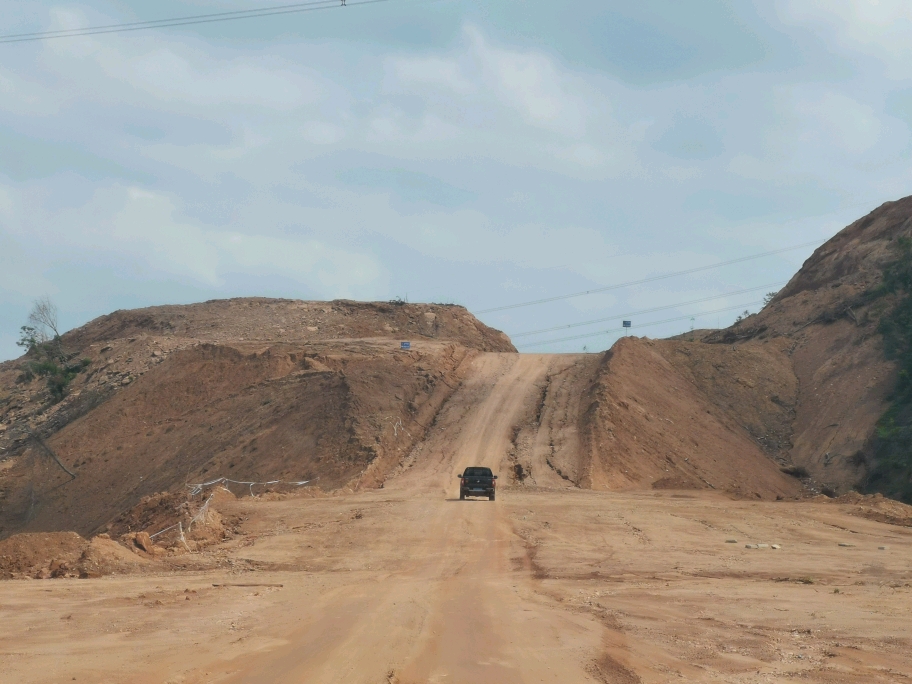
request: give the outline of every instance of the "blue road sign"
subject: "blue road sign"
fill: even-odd
[[[400,344],[401,349],[404,350],[410,350],[410,342],[408,341],[402,341]]]
[[[630,328],[632,323],[631,321],[626,321],[626,320],[622,322],[624,328]]]

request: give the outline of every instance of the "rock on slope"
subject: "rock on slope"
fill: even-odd
[[[240,299],[185,306],[168,306],[109,314],[63,336],[66,349],[92,362],[64,401],[50,406],[40,379],[21,384],[17,361],[0,365],[0,449],[0,537],[19,531],[68,529],[87,534],[97,531],[146,496],[221,476],[243,481],[312,480],[324,488],[381,484],[456,386],[464,361],[480,351],[515,351],[506,336],[480,323],[460,306]],[[71,479],[29,435],[37,433],[77,478]],[[414,340],[410,353],[399,350],[399,339]]]

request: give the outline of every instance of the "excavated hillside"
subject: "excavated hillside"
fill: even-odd
[[[685,370],[676,368],[666,357],[672,351],[667,341],[620,339],[605,356],[591,392],[592,401],[585,414],[589,466],[584,482],[592,489],[636,489],[645,485],[654,489],[714,489],[741,496],[779,499],[798,495],[802,487],[792,478],[784,475],[747,428],[734,419],[731,410],[722,409]],[[693,360],[697,352],[678,342],[673,352]]]
[[[714,357],[725,358],[727,349],[742,350],[746,353],[781,350],[777,361],[771,361],[752,383],[780,379],[784,391],[774,393],[759,384],[752,402],[742,402],[734,408],[741,422],[773,436],[792,463],[807,469],[816,481],[843,492],[861,481],[871,460],[870,442],[896,380],[896,366],[885,355],[877,324],[892,302],[876,295],[886,265],[897,257],[893,247],[899,238],[912,236],[912,196],[885,204],[850,225],[816,250],[792,279],[762,311],[727,330],[708,334],[703,341],[719,348]],[[756,407],[767,405],[771,400],[792,414],[790,438],[782,440],[784,421],[755,415]],[[716,401],[725,402],[724,393],[707,388]],[[781,369],[790,367],[793,378]]]
[[[898,257],[894,248],[899,238],[912,236],[912,196],[882,206],[844,229],[814,252],[788,284],[759,312],[724,330],[693,333],[654,342],[654,348],[703,400],[709,402],[729,431],[748,435],[753,444],[787,471],[804,476],[811,492],[843,493],[863,483],[874,458],[872,444],[877,422],[886,410],[898,374],[895,364],[886,357],[878,324],[893,302],[879,291],[885,267]]]
[[[483,325],[460,306],[238,299],[186,306],[167,306],[111,313],[63,336],[65,350],[90,362],[62,402],[52,403],[41,377],[24,382],[21,360],[0,366],[0,537],[21,531],[73,530],[84,535],[97,532],[152,493],[182,489],[185,484],[225,477],[240,481],[310,481],[324,489],[379,485],[423,432],[459,381],[464,364],[479,352],[515,351],[506,336]],[[411,351],[400,350],[400,339],[412,341]]]
[[[912,236],[912,197],[885,204],[843,230],[815,251],[785,288],[760,312],[725,330],[661,340],[621,339],[600,359],[578,360],[560,373],[578,378],[567,399],[557,403],[546,390],[544,397],[567,414],[555,442],[538,430],[533,438],[520,431],[518,444],[526,456],[516,461],[525,475],[538,473],[546,463],[568,482],[592,489],[717,489],[741,496],[790,497],[802,491],[842,494],[862,483],[874,457],[871,445],[877,422],[885,411],[897,376],[895,364],[886,358],[877,324],[892,302],[878,291],[885,266],[896,258],[894,247],[898,238]],[[568,381],[553,382],[549,383],[562,388]]]
[[[912,234],[912,197],[885,205],[840,232],[812,255],[788,285],[761,312],[726,330],[709,332],[698,341],[623,339],[604,355],[517,355],[507,336],[480,323],[462,307],[397,303],[311,302],[250,298],[114,312],[63,336],[63,346],[73,358],[87,360],[62,401],[54,402],[44,379],[24,373],[25,359],[0,364],[0,538],[19,532],[75,531],[83,535],[165,524],[168,519],[150,511],[195,484],[220,478],[271,485],[234,485],[247,493],[290,490],[304,480],[323,491],[379,488],[420,464],[434,425],[457,424],[504,374],[515,379],[499,387],[503,412],[497,429],[510,434],[508,457],[495,465],[508,473],[508,485],[617,490],[711,489],[744,498],[791,499],[806,490],[843,493],[863,479],[872,455],[866,452],[895,380],[895,366],[885,358],[878,322],[891,301],[876,293],[897,238]],[[449,435],[441,434],[439,449],[446,453]],[[399,348],[404,339],[413,342],[410,352]]]

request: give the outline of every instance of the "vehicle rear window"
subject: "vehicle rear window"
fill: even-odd
[[[493,475],[490,468],[476,467],[467,467],[464,472],[464,477],[490,477]]]

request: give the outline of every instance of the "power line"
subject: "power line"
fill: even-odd
[[[390,0],[357,0],[343,4],[338,0],[313,0],[308,2],[274,6],[248,10],[243,10],[177,17],[156,20],[122,23],[72,29],[27,33],[0,35],[0,44],[36,41],[41,40],[135,31],[157,28],[175,27],[297,13],[347,6],[354,6],[386,2]]]
[[[822,244],[825,240],[816,240],[810,242],[721,262],[714,264],[650,277],[580,292],[541,299],[477,311],[478,314],[488,313],[529,306],[614,290],[664,279],[700,272],[777,254],[809,246]]]
[[[686,306],[759,290],[774,287],[782,287],[783,281],[750,288],[721,294],[685,302],[615,315],[608,317],[532,331],[509,335],[512,339],[534,335],[542,333],[584,326],[602,322],[676,308],[680,306]]]
[[[681,316],[648,323],[636,326],[639,328],[648,327],[661,324],[694,318],[698,318],[702,316],[729,311],[751,306],[762,303],[762,300],[739,305],[710,311],[701,312],[697,314]],[[547,340],[520,345],[519,348],[523,348],[536,346],[540,346],[553,343],[569,341],[609,334],[623,332],[624,328],[613,329],[579,335]]]
[[[820,219],[837,214],[856,207],[869,205],[873,202],[877,202],[879,198],[864,201],[838,207],[834,210],[821,214],[817,214],[812,216],[793,219],[775,224],[775,226],[780,228],[799,223],[805,223],[810,219]],[[639,256],[634,252],[628,253],[621,253],[609,255],[604,258],[608,259],[616,259]],[[671,245],[670,248],[677,248],[691,244],[685,240]],[[887,201],[882,201],[880,206]]]

